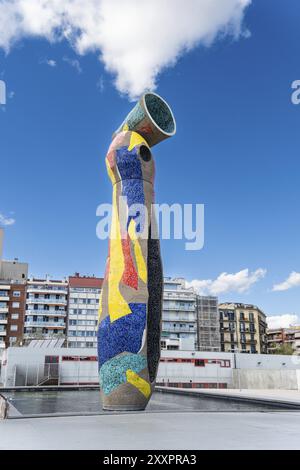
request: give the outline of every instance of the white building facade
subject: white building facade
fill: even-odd
[[[177,279],[165,278],[164,281],[163,307],[162,324],[162,346],[170,344],[170,348],[173,349],[171,345],[176,343],[181,344],[179,340],[183,340],[181,343],[186,345],[189,344],[188,349],[195,349],[197,342],[197,334],[196,303],[196,295],[193,289],[186,288],[184,279]]]
[[[99,301],[103,279],[92,277],[82,277],[78,274],[72,277],[69,277],[69,290],[68,313],[67,340],[68,347],[73,348],[97,348],[97,327],[98,319]]]

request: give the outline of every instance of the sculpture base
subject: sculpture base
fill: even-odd
[[[106,411],[143,411],[147,408],[145,407],[136,406],[130,405],[125,405],[121,406],[115,405],[117,406],[103,406],[103,410]]]

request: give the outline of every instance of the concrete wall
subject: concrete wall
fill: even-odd
[[[294,356],[281,355],[241,354],[236,354],[235,356],[237,369],[274,369],[300,369],[300,356],[292,355]]]
[[[215,383],[227,383],[227,387],[265,389],[288,389],[295,390],[300,389],[300,364],[299,357],[291,356],[275,356],[242,354],[180,351],[162,351],[161,356],[162,360],[159,366],[158,383],[191,383],[189,382],[206,384]],[[30,382],[40,382],[45,374],[45,356],[59,356],[59,374],[61,383],[98,383],[98,363],[94,361],[73,361],[63,360],[62,356],[76,356],[97,357],[96,349],[72,348],[14,348],[7,348],[3,355],[0,382],[8,386],[13,386],[18,378],[17,385],[24,385],[25,377]],[[202,366],[196,364],[195,359],[201,360]]]
[[[292,390],[300,390],[300,370],[286,370],[264,369],[259,370],[251,369],[233,369],[233,388],[240,389],[263,389]]]
[[[59,376],[60,383],[75,383],[79,382],[86,383],[94,383],[98,381],[98,362],[92,361],[62,361],[62,356],[88,357],[97,355],[96,349],[86,348],[32,348],[28,347],[22,348],[14,347],[10,347],[3,353],[0,381],[3,386],[8,387],[16,385],[20,386],[29,385],[35,385],[43,380],[43,377],[48,374],[49,370],[53,371],[45,362],[45,356],[59,356],[58,372]]]
[[[298,389],[300,392],[300,370],[297,370],[296,372],[297,376]]]
[[[1,419],[5,419],[7,418],[8,410],[8,405],[6,399],[0,395],[0,421]]]
[[[24,282],[27,280],[28,274],[28,264],[26,263],[21,263],[17,261],[2,261],[1,266],[0,278],[7,281],[13,281]]]

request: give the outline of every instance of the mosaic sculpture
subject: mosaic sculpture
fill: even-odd
[[[154,93],[146,93],[127,117],[114,136],[106,158],[107,170],[113,186],[113,206],[109,250],[104,281],[100,300],[98,334],[99,371],[103,408],[111,410],[142,410],[146,407],[154,388],[160,356],[160,344],[163,284],[163,275],[159,240],[157,236],[155,216],[151,213],[154,200],[154,162],[150,148],[176,133],[176,124],[171,110],[165,101]]]

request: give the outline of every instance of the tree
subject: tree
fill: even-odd
[[[279,355],[292,355],[294,354],[294,350],[292,345],[289,343],[284,343],[281,345],[276,347],[273,353]]]

